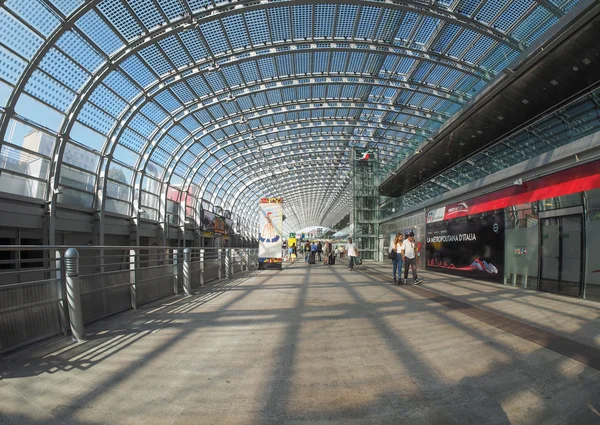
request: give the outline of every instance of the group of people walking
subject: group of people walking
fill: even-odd
[[[322,262],[326,265],[335,262],[335,255],[332,244],[329,242],[325,242],[323,245],[320,241],[318,242],[312,242],[307,241],[303,246],[304,258],[304,262],[309,264],[313,264],[317,262]]]
[[[407,239],[404,238],[402,233],[397,233],[393,243],[390,249],[390,259],[392,259],[394,284],[406,284],[407,282],[409,268],[412,268],[413,284],[416,285],[420,284],[423,280],[418,278],[416,260],[416,243],[414,239],[414,233],[410,232],[407,236]],[[402,280],[402,268],[404,264],[404,277]]]
[[[335,264],[335,259],[339,257],[341,260],[347,252],[349,258],[349,267],[351,271],[358,251],[350,239],[348,244],[335,248],[331,242],[312,242],[308,241],[298,247],[293,243],[286,251],[286,260],[288,257],[293,265],[299,253],[304,255],[304,262],[308,264],[313,264],[317,262],[321,262],[326,265],[331,264]]]
[[[350,271],[354,270],[354,266],[357,262],[356,259],[359,254],[357,248],[350,237],[347,244],[334,249],[331,242],[326,242],[323,244],[320,242],[306,242],[303,247],[304,255],[304,262],[310,264],[315,264],[317,261],[322,262],[326,265],[331,265],[335,264],[335,259],[339,256],[340,260],[347,254]]]
[[[407,284],[409,269],[412,269],[413,284],[417,285],[421,283],[423,279],[418,278],[416,259],[417,250],[413,232],[409,232],[405,240],[402,233],[397,233],[390,249],[389,257],[392,261],[393,269],[393,278],[394,284]],[[304,262],[308,264],[315,264],[317,261],[322,262],[326,265],[335,263],[335,258],[339,255],[340,259],[347,253],[349,270],[353,272],[356,260],[359,255],[358,249],[350,237],[348,243],[344,246],[339,247],[334,250],[331,242],[307,242],[299,248],[304,252]],[[293,265],[298,254],[298,249],[295,243],[289,247],[289,256]],[[404,275],[402,278],[402,270],[404,266]]]

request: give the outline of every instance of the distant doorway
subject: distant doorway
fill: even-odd
[[[551,217],[541,219],[541,259],[540,290],[566,295],[580,297],[582,290],[582,253],[583,231],[583,218],[581,214]]]

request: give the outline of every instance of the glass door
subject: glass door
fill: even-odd
[[[581,296],[582,262],[582,215],[571,215],[559,217],[545,218],[541,220],[541,230],[542,234],[541,243],[541,261],[540,290],[574,296]]]

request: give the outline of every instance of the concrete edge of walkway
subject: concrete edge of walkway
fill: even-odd
[[[463,314],[524,339],[569,358],[600,371],[600,349],[585,344],[565,337],[533,325],[511,318],[483,307],[462,301],[436,290],[416,285],[400,285],[401,288]],[[389,276],[376,268],[366,265],[359,270],[383,282],[389,282]]]

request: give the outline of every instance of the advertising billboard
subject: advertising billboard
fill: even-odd
[[[225,220],[223,217],[219,215],[215,215],[214,218],[214,233],[221,234],[226,234],[226,231]]]
[[[215,228],[214,226],[215,214],[212,212],[205,210],[204,209],[202,216],[202,229],[208,232],[214,232]]]
[[[283,202],[283,198],[264,198],[260,199],[259,212],[259,262],[263,263],[281,263],[282,259],[282,241],[283,219],[283,212],[282,208]]]
[[[225,221],[225,228],[226,234],[231,235],[232,235],[236,232],[234,232],[233,221],[232,219],[226,218]]]
[[[504,213],[502,209],[485,213],[438,221],[427,222],[426,233],[427,242],[426,249],[426,266],[427,270],[449,273],[479,279],[502,283],[504,272],[504,246],[505,242],[504,225]]]

